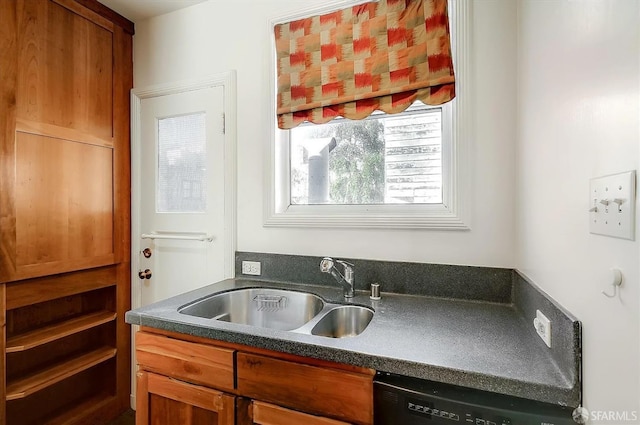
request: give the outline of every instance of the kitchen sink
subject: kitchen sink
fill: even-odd
[[[370,322],[373,316],[373,311],[368,308],[359,306],[349,305],[336,307],[331,310],[320,319],[311,330],[311,334],[328,337],[337,338],[349,337],[358,335],[363,332]]]
[[[334,338],[339,338],[355,336],[363,332],[372,319],[374,313],[372,309],[356,305],[346,305],[327,302],[315,294],[284,289],[268,288],[240,288],[215,294],[188,304],[178,309],[179,313],[192,316],[233,323]]]
[[[321,312],[325,304],[321,298],[313,294],[280,289],[262,288],[243,288],[213,295],[183,307],[178,310],[182,314],[234,323],[281,330],[291,330],[301,327]]]

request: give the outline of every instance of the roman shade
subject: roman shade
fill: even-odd
[[[392,113],[402,112],[417,99],[429,105],[440,105],[455,98],[455,80],[452,60],[447,9],[447,0],[380,0],[358,5],[334,12],[276,25],[274,29],[277,55],[277,111],[279,128],[290,129],[305,121],[316,123],[325,123],[339,116],[351,119],[364,119],[376,110]]]

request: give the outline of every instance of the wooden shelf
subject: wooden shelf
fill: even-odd
[[[97,413],[100,410],[108,407],[108,405],[116,402],[116,398],[117,397],[102,393],[82,401],[78,404],[64,411],[65,412],[52,418],[43,423],[43,425],[70,425],[78,423],[86,423],[86,417],[90,416]]]
[[[90,368],[98,364],[113,358],[117,352],[116,348],[108,347],[104,347],[88,353],[39,371],[8,383],[6,389],[6,401],[24,398],[36,392]]]
[[[10,353],[24,351],[62,338],[109,322],[115,320],[116,316],[116,312],[111,312],[101,311],[72,319],[8,338],[6,346],[6,352]]]

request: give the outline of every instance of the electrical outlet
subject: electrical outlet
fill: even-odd
[[[242,261],[242,274],[249,275],[254,275],[258,276],[261,275],[261,264],[260,262],[248,261]]]
[[[533,322],[535,327],[536,331],[540,337],[545,343],[549,347],[551,347],[551,322],[540,310],[536,310],[536,317]]]

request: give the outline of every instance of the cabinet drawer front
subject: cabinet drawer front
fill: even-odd
[[[257,425],[287,425],[294,424],[317,425],[349,425],[349,423],[326,418],[314,416],[276,406],[271,404],[254,401],[252,405],[253,423]]]
[[[142,369],[163,374],[186,381],[226,390],[234,390],[233,356],[235,350],[226,349],[174,339],[142,332],[138,332],[136,336],[136,353],[137,361]]]
[[[324,416],[328,416],[360,424],[373,424],[373,376],[295,363],[263,356],[243,353],[239,352],[237,356],[237,379],[238,391],[245,396]]]
[[[183,403],[216,412],[224,412],[230,408],[233,409],[235,399],[233,396],[208,388],[187,383],[163,376],[150,373],[148,376],[148,389],[149,393],[154,394]]]

